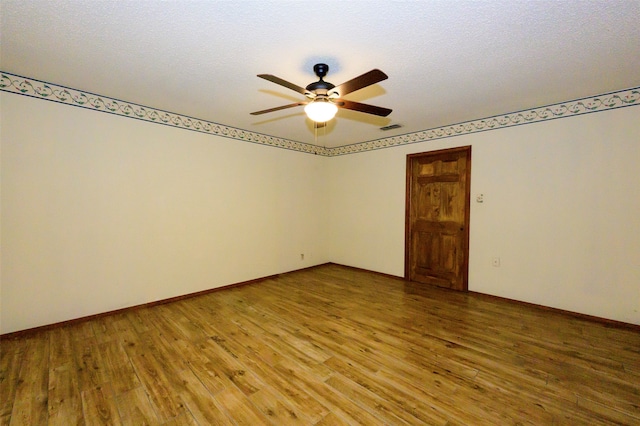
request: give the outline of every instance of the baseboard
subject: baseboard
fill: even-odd
[[[404,277],[400,276],[393,275],[380,272],[352,266],[337,263],[333,262],[329,262],[326,264],[338,266],[345,268],[350,269],[357,271],[365,272],[375,274],[383,277],[392,279],[397,280],[405,281]]]
[[[480,297],[494,299],[530,307],[567,316],[598,323],[609,327],[627,329],[640,332],[640,325],[580,313],[528,302],[473,291],[466,292]],[[397,276],[369,270],[361,268],[329,262],[329,264],[335,265],[359,271],[371,273],[389,278],[406,281],[404,277]],[[437,289],[447,290],[442,288]]]
[[[129,311],[161,305],[225,290],[258,283],[266,280],[273,279],[289,274],[295,273],[304,270],[316,268],[324,265],[327,263],[267,276],[213,288],[160,300],[109,311],[54,323],[3,334],[0,334],[0,339],[13,339],[63,326],[72,325],[99,318],[112,315],[119,314]]]
[[[0,339],[11,339],[48,330],[58,327],[75,324],[111,315],[118,314],[129,311],[161,305],[216,292],[253,284],[306,270],[310,270],[327,265],[333,265],[354,270],[378,275],[390,279],[405,281],[403,277],[332,262],[312,266],[263,277],[178,296],[115,310],[41,326],[4,334],[0,334]],[[609,327],[627,329],[640,332],[640,325],[594,316],[537,304],[473,291],[467,292],[478,297],[493,299],[535,308],[601,324]]]
[[[499,300],[530,307],[545,311],[572,317],[579,319],[598,323],[607,327],[627,329],[640,332],[640,325],[605,318],[581,313],[543,305],[527,302],[517,300],[473,291],[468,292],[480,297],[490,299]]]

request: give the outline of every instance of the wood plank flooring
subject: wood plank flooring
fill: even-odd
[[[372,273],[334,265],[324,265],[256,283],[149,308],[142,308],[0,341],[0,425],[71,425],[82,424],[143,425],[357,425],[465,425],[563,425],[640,424],[640,333],[503,300],[425,287]]]

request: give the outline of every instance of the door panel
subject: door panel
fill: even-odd
[[[460,290],[468,290],[468,242],[470,171],[471,147],[463,147],[454,149],[407,156],[407,205],[405,267],[405,279]]]

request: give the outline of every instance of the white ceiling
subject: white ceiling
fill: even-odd
[[[7,72],[260,133],[330,147],[372,140],[629,88],[640,86],[640,0],[420,1],[363,1],[351,2],[262,0],[258,1],[185,1],[1,0],[1,69]],[[303,95],[256,77],[260,73],[272,74],[303,87],[317,79],[311,67],[321,61],[331,67],[326,80],[337,85],[376,67],[387,73],[390,79],[350,94],[344,98],[394,109],[389,117],[382,118],[345,110],[316,136],[301,107],[251,117],[250,112],[304,100]],[[393,123],[404,127],[384,133],[378,128]]]

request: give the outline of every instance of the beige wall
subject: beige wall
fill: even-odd
[[[226,139],[9,94],[1,94],[2,187],[1,334],[108,311],[328,262],[324,242],[322,207],[326,204],[322,184],[327,158]]]
[[[328,158],[267,147],[153,124],[0,92],[1,116],[1,233],[1,334],[171,297],[331,261],[399,276],[403,275],[404,250],[405,154],[472,144],[472,184],[470,290],[640,324],[640,199],[637,188],[640,177],[640,108],[633,107],[358,154]],[[483,205],[472,202],[478,192],[486,196]],[[502,267],[491,267],[491,258],[499,255]]]
[[[469,290],[475,291],[636,324],[640,323],[640,109],[632,107],[480,133],[330,159],[327,176],[330,207],[328,215],[331,261],[400,276],[404,273],[404,231],[405,163],[407,154],[465,145],[472,145],[472,168]],[[501,257],[501,267],[492,267],[492,257]],[[484,204],[475,203],[478,193],[484,194]]]

